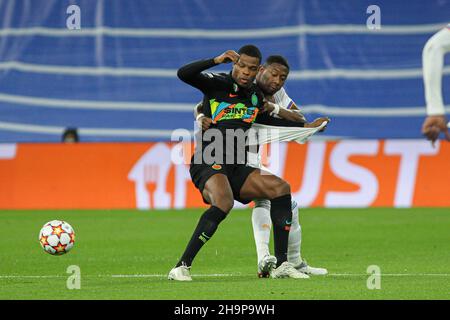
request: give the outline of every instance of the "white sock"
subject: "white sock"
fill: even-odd
[[[257,263],[266,255],[270,255],[269,245],[272,223],[270,215],[270,200],[255,200],[255,206],[252,212],[252,222],[255,241],[256,248],[257,252]]]
[[[292,209],[292,222],[290,231],[289,235],[288,246],[288,262],[292,263],[292,264],[296,265],[300,264],[302,260],[301,257],[301,227],[299,222],[298,209],[297,204],[293,200]]]

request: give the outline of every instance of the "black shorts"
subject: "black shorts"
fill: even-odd
[[[244,164],[230,164],[220,165],[216,164],[212,165],[204,164],[195,164],[191,163],[190,168],[190,173],[192,181],[201,194],[204,202],[207,203],[207,202],[203,197],[203,192],[205,184],[210,177],[216,174],[222,174],[226,175],[230,184],[233,194],[234,199],[244,204],[250,203],[253,199],[248,199],[250,200],[240,198],[240,191],[248,176],[256,169],[252,167],[248,166]]]

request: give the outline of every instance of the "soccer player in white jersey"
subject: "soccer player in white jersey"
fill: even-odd
[[[284,118],[292,121],[303,122],[305,127],[316,128],[327,118],[319,118],[312,122],[308,123],[292,99],[288,96],[283,87],[289,72],[289,65],[285,58],[281,56],[269,56],[264,64],[258,72],[256,80],[258,85],[265,94],[265,98],[280,108],[279,114]],[[258,277],[270,277],[270,273],[276,262],[276,258],[270,254],[269,245],[272,224],[270,214],[270,200],[255,200],[255,206],[252,213],[252,221],[257,252]],[[309,278],[308,274],[315,275],[323,275],[327,274],[327,270],[323,268],[316,268],[309,266],[301,256],[301,228],[298,216],[298,205],[294,200],[292,206],[293,218],[289,236],[288,249],[288,261],[294,264],[297,269],[304,275],[303,278]],[[201,114],[202,103],[199,103],[194,110],[194,116],[197,120],[199,126],[205,131],[213,120]],[[260,157],[258,159],[249,162],[249,165],[258,167],[268,171],[268,169],[263,167],[259,161]],[[273,112],[271,115],[277,117]],[[294,110],[298,112],[291,112]]]
[[[300,110],[294,102],[287,94],[283,87],[289,73],[289,66],[287,61],[283,56],[274,55],[268,57],[265,63],[260,69],[257,75],[256,80],[258,86],[263,92],[267,100],[278,105],[281,108],[293,110]],[[252,220],[255,242],[257,251],[258,273],[258,277],[268,277],[275,264],[274,257],[270,255],[269,244],[271,229],[270,206],[270,201],[262,199],[254,200],[255,206],[252,213]],[[288,262],[292,263],[298,270],[305,274],[318,275],[323,275],[327,274],[327,270],[323,268],[316,268],[309,266],[301,256],[301,228],[298,215],[298,204],[293,200],[292,207],[292,223],[289,236],[288,249]],[[253,165],[261,167],[261,163],[249,163],[249,165]],[[298,112],[304,122],[306,122],[305,116]],[[262,157],[258,157],[259,162]],[[266,167],[264,170],[269,171]]]
[[[422,132],[433,144],[438,139],[440,132],[444,133],[447,140],[450,141],[450,134],[448,130],[448,125],[446,117],[442,94],[442,78],[444,59],[445,54],[450,52],[450,23],[447,26],[436,33],[429,39],[424,47],[422,55],[423,73],[427,116],[422,127]]]

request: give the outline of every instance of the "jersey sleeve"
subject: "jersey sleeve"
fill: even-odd
[[[179,79],[188,84],[198,89],[204,93],[208,92],[213,88],[217,81],[216,76],[212,73],[206,72],[202,72],[216,65],[213,59],[207,59],[193,62],[183,66],[178,70],[177,75]]]
[[[294,101],[289,97],[284,88],[281,88],[280,90],[276,92],[274,96],[275,102],[276,103],[280,105],[282,107],[288,109],[290,109],[294,103]]]
[[[275,117],[270,115],[266,112],[265,112],[258,114],[258,115],[255,122],[260,124],[271,125],[269,126],[288,127],[304,127],[305,123],[304,122],[300,122],[288,120],[279,117]]]

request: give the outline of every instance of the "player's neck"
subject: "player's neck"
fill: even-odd
[[[268,100],[270,102],[274,103],[275,101],[273,95],[269,94],[264,94],[266,100]]]

